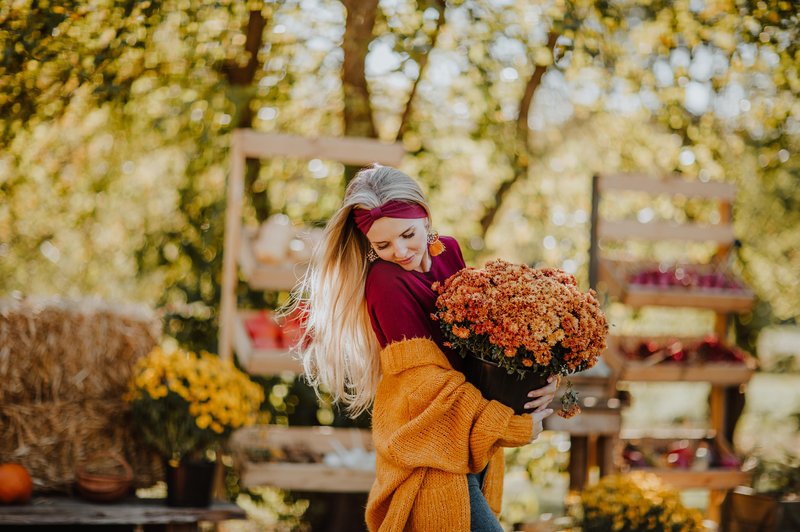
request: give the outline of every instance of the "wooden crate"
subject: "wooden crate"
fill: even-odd
[[[234,320],[233,340],[235,352],[241,366],[249,373],[255,375],[273,375],[284,371],[298,373],[302,373],[302,366],[297,358],[287,349],[267,349],[254,347],[251,339],[244,324],[245,320],[255,315],[260,311],[252,310],[237,310]]]
[[[306,454],[321,456],[342,449],[350,450],[360,448],[368,452],[374,451],[370,432],[365,429],[321,427],[290,427],[270,425],[263,425],[238,430],[232,436],[231,443],[237,468],[240,473],[240,484],[245,487],[268,485],[284,489],[308,491],[352,493],[369,491],[375,478],[374,468],[370,468],[368,463],[360,464],[360,467],[336,467],[320,462],[258,461],[254,458],[263,455],[281,456],[285,449],[303,449]]]
[[[608,294],[622,303],[633,307],[654,306],[701,308],[725,313],[730,312],[738,313],[750,311],[754,301],[754,294],[748,288],[733,289],[705,288],[630,284],[629,276],[644,269],[658,267],[656,263],[611,260],[601,258],[598,262],[598,284],[603,285]],[[707,265],[685,264],[681,266],[700,271],[711,268]]]
[[[707,382],[713,385],[735,385],[745,383],[749,381],[756,369],[757,364],[753,357],[747,354],[744,363],[730,362],[684,363],[663,361],[656,363],[628,359],[623,352],[625,347],[635,344],[643,340],[652,340],[658,342],[665,342],[671,340],[692,341],[692,339],[671,337],[665,337],[609,336],[607,340],[608,347],[602,356],[605,361],[612,369],[618,380],[627,381],[666,382]]]

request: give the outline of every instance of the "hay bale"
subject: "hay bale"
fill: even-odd
[[[65,401],[92,398],[118,398],[124,393],[135,361],[149,352],[157,342],[160,334],[160,324],[153,314],[140,307],[116,307],[94,300],[74,301],[25,299],[21,301],[13,300],[0,300],[0,379],[4,384],[0,389],[0,404],[33,401]]]
[[[137,444],[127,405],[122,400],[136,360],[145,355],[156,345],[160,337],[160,322],[152,312],[139,306],[112,306],[97,300],[26,299],[21,300],[3,299],[0,303],[0,448],[0,461],[19,461],[29,469],[39,491],[68,491],[74,479],[75,466],[86,456],[100,450],[116,451],[127,459],[134,469],[136,486],[150,486],[161,475],[160,462],[152,452]]]
[[[100,451],[112,451],[124,457],[130,464],[134,472],[134,486],[139,487],[151,486],[162,477],[160,456],[142,447],[133,435],[128,406],[121,400],[92,399],[81,402],[67,401],[0,405],[0,423],[4,433],[0,439],[0,456],[2,460],[21,463],[27,467],[33,477],[35,489],[41,492],[70,492],[75,478],[75,471],[78,464],[91,455]]]

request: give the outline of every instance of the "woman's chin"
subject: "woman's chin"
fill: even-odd
[[[411,260],[400,262],[399,261],[395,262],[397,264],[407,271],[410,271],[414,269],[417,264],[417,261],[412,258]]]

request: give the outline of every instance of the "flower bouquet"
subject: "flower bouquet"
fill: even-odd
[[[593,291],[581,292],[574,277],[561,270],[549,268],[537,269],[501,260],[493,260],[482,269],[465,268],[441,283],[434,283],[433,290],[439,294],[433,318],[439,321],[446,343],[468,359],[475,358],[493,365],[528,388],[488,382],[494,390],[511,390],[518,395],[512,398],[495,397],[475,381],[474,373],[468,370],[468,378],[490,399],[498,399],[522,414],[526,391],[542,386],[550,375],[564,376],[592,367],[605,347],[608,325]],[[561,417],[569,418],[581,411],[574,392],[569,385],[562,399]],[[493,376],[488,380],[493,381],[501,377]]]
[[[143,439],[167,460],[200,459],[221,444],[234,429],[254,424],[257,420],[264,397],[264,389],[229,362],[209,353],[197,354],[179,349],[169,351],[157,346],[146,356],[137,361],[126,398],[131,406],[133,420]]]

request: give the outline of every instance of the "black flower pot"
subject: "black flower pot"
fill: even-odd
[[[203,461],[181,461],[177,466],[170,464],[170,461],[165,461],[165,472],[167,488],[167,505],[174,507],[206,507],[210,506],[216,463]]]
[[[524,408],[524,404],[532,400],[526,395],[532,390],[540,388],[547,384],[548,375],[542,375],[529,371],[522,377],[516,374],[510,374],[496,363],[474,356],[468,355],[465,359],[465,373],[467,380],[471,383],[480,391],[484,398],[491,400],[496,400],[513,409],[515,414],[522,414],[530,411]]]

